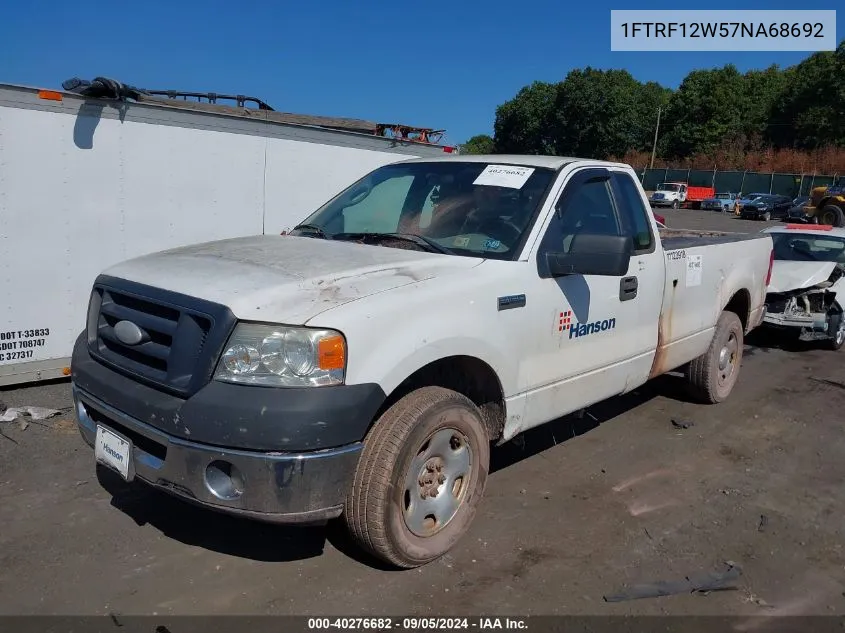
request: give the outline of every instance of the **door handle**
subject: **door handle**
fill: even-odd
[[[619,296],[620,301],[626,301],[635,298],[637,294],[638,282],[636,275],[634,276],[621,278]]]

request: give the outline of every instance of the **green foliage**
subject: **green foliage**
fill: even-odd
[[[489,154],[494,153],[494,139],[490,136],[485,134],[481,134],[472,137],[460,146],[460,154]]]
[[[673,160],[759,149],[764,145],[779,148],[815,149],[826,146],[845,147],[845,40],[833,52],[815,53],[797,65],[783,70],[777,66],[741,73],[734,65],[691,71],[675,91],[653,82],[641,83],[624,70],[600,70],[589,67],[571,71],[561,83],[535,82],[521,89],[514,97],[496,109],[493,143],[496,152],[571,155],[600,158],[651,151],[658,108],[662,111],[658,154]],[[486,141],[474,140],[471,146],[487,147]]]
[[[495,149],[497,153],[548,154],[553,153],[555,144],[551,126],[554,116],[554,106],[557,89],[555,84],[537,81],[521,89],[513,99],[497,107],[494,128]]]
[[[785,85],[773,101],[771,111],[772,124],[769,129],[768,139],[777,146],[792,146],[803,149],[810,149],[828,144],[840,147],[845,146],[845,40],[838,45],[837,51],[815,53],[799,64],[787,70]]]
[[[625,70],[597,70],[589,67],[583,70],[572,70],[558,87],[554,108],[555,153],[559,154],[591,157],[604,159],[613,155],[621,155],[630,149],[642,149],[651,146],[657,108],[665,104],[667,93],[657,83],[641,84]]]

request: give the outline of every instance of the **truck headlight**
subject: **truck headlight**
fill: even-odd
[[[342,384],[345,376],[346,358],[346,344],[343,335],[334,330],[266,325],[262,324],[238,324],[230,337],[218,362],[214,379],[234,383],[288,387],[324,386]]]

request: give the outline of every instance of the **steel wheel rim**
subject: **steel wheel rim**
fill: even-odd
[[[455,516],[464,502],[468,493],[473,456],[467,437],[457,429],[444,428],[436,431],[421,444],[406,474],[402,502],[402,512],[406,527],[415,535],[421,537],[431,537],[445,528]]]
[[[845,341],[845,318],[840,318],[839,324],[835,336],[835,343],[838,345],[842,345],[843,341]]]
[[[720,350],[718,361],[719,384],[723,386],[728,383],[734,373],[739,350],[739,342],[734,332],[731,332],[728,339]]]

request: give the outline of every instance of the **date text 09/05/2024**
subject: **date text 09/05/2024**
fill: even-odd
[[[524,630],[528,628],[526,619],[522,618],[497,617],[455,618],[423,617],[404,617],[400,618],[384,617],[375,617],[371,618],[357,617],[343,618],[336,617],[332,618],[308,618],[307,626],[308,630],[328,630],[335,629],[385,631],[393,629],[411,631],[440,630],[494,630],[499,629]]]
[[[699,22],[625,22],[620,25],[625,38],[641,36],[646,38],[679,36],[683,38],[788,38],[824,38],[824,25],[820,23],[766,23],[724,22],[715,23]]]
[[[46,346],[46,340],[50,333],[49,328],[28,328],[30,329],[13,330],[0,332],[0,362],[10,362],[31,359],[34,355],[34,349]]]

